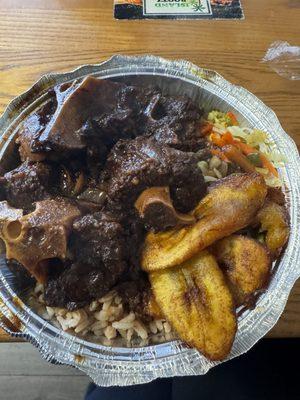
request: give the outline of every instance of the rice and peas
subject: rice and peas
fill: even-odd
[[[44,290],[43,285],[37,283],[28,300],[28,304],[43,318],[64,331],[98,341],[103,344],[109,346],[121,340],[122,345],[133,346],[142,346],[152,343],[159,343],[174,339],[176,335],[168,322],[164,319],[154,319],[147,323],[142,321],[132,312],[126,312],[123,306],[121,297],[113,290],[100,299],[92,301],[89,305],[75,311],[69,311],[65,308],[51,307],[46,306],[44,299]],[[208,113],[207,123],[210,127],[206,137],[215,145],[219,141],[222,145],[222,138],[229,138],[229,142],[240,149],[239,142],[246,145],[246,151],[241,156],[246,157],[255,166],[255,170],[264,176],[267,184],[272,187],[281,187],[282,183],[278,175],[274,173],[271,166],[268,170],[268,163],[275,168],[281,167],[285,161],[276,149],[274,144],[270,142],[266,133],[259,130],[239,126],[234,114],[215,111]],[[230,174],[229,167],[229,161],[220,148],[208,161],[199,161],[198,166],[201,170],[207,183],[216,181]],[[249,157],[253,154],[258,157]]]
[[[142,322],[133,312],[128,313],[124,310],[120,296],[113,290],[100,299],[92,301],[88,306],[75,311],[69,311],[65,308],[51,307],[46,306],[43,293],[44,291],[43,285],[37,284],[29,298],[28,303],[42,318],[49,321],[59,328],[70,333],[96,340],[105,345],[109,346],[113,344],[113,340],[119,338],[123,339],[121,343],[130,346],[138,345],[143,346],[152,343],[159,343],[174,339],[175,337],[170,325],[165,319],[157,319],[147,323]]]

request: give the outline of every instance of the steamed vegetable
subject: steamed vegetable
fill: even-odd
[[[276,151],[271,149],[272,145],[268,138],[267,134],[261,130],[245,128],[241,128],[238,124],[236,116],[231,112],[225,113],[214,110],[208,114],[208,119],[213,125],[213,129],[209,136],[209,140],[214,146],[211,150],[212,154],[217,156],[224,161],[230,161],[235,163],[241,167],[245,172],[256,171],[264,176],[267,183],[271,186],[282,186],[276,166],[281,166],[284,161],[283,157]]]

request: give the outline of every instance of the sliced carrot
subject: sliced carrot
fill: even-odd
[[[241,167],[244,171],[249,172],[255,172],[255,167],[248,159],[245,155],[247,156],[254,153],[259,154],[260,159],[262,163],[263,168],[267,169],[270,173],[277,177],[278,177],[278,173],[276,169],[273,164],[269,161],[265,155],[260,152],[255,148],[247,144],[235,139],[231,133],[227,131],[223,135],[216,133],[211,133],[209,138],[214,145],[221,148],[221,151],[214,149],[210,150],[212,154],[217,156],[223,160],[225,158],[235,163]]]
[[[251,146],[240,141],[236,140],[235,141],[235,145],[246,155],[248,155],[254,153],[258,153],[258,150]]]
[[[204,124],[200,126],[200,132],[202,136],[205,136],[211,133],[213,126],[214,125],[208,122],[204,123]]]
[[[214,145],[217,145],[215,146],[221,147],[225,145],[226,144],[223,140],[221,135],[216,133],[211,133],[210,138],[210,139]]]
[[[256,171],[254,165],[233,145],[227,145],[222,148],[222,151],[229,160],[235,163],[241,167],[244,171],[249,172],[254,172]]]
[[[239,126],[239,123],[234,113],[230,112],[229,113],[228,111],[227,116],[230,118],[232,126]]]
[[[231,133],[228,131],[221,135],[217,133],[211,133],[210,138],[210,139],[212,142],[214,144],[219,147],[226,146],[224,145],[230,144],[234,144],[235,142],[235,140]]]
[[[229,162],[229,160],[221,150],[213,148],[214,149],[210,149],[211,154],[216,156],[222,160],[222,161]]]
[[[232,134],[228,131],[226,132],[222,135],[222,139],[225,145],[226,144],[234,144],[235,142],[235,140]]]
[[[264,154],[260,153],[259,153],[263,168],[267,169],[270,173],[277,177],[279,176],[278,172],[274,166],[267,158]]]

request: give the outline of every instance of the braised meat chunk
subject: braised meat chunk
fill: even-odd
[[[120,140],[114,147],[110,153],[108,159],[101,176],[103,186],[107,192],[111,202],[116,202],[128,208],[128,204],[132,205],[142,191],[148,187],[155,186],[170,186],[171,196],[175,207],[178,211],[185,212],[191,210],[206,193],[206,185],[201,170],[196,166],[199,159],[198,154],[183,152],[157,143],[154,139],[142,137],[139,137],[133,140]]]
[[[146,110],[146,114],[147,118],[145,122],[145,134],[154,138],[158,142],[185,151],[197,151],[205,146],[205,140],[201,137],[200,130],[200,119],[203,113],[191,100],[185,97],[176,97],[164,96],[159,93],[153,96]]]
[[[96,213],[92,215],[87,215],[74,222],[70,248],[76,261],[61,271],[51,276],[46,286],[45,295],[47,303],[53,306],[60,306],[74,309],[89,303],[93,299],[98,298],[104,295],[115,285],[126,268],[126,264],[125,260],[126,250],[123,228],[111,215],[102,213]]]
[[[26,120],[21,128],[18,133],[16,141],[19,145],[19,151],[22,162],[28,160],[31,161],[43,161],[46,157],[46,153],[36,150],[36,143],[42,131],[43,131],[50,120],[57,106],[56,98],[52,97],[49,101],[39,110],[33,114]]]
[[[41,162],[33,163],[26,161],[15,169],[5,174],[2,180],[5,193],[6,193],[6,198],[10,205],[28,210],[32,208],[32,204],[37,201],[43,200],[51,197],[51,192],[55,182],[55,175],[51,166]]]
[[[72,254],[72,258],[77,261],[72,263],[62,271],[60,270],[51,276],[46,286],[46,300],[49,305],[66,307],[74,309],[89,303],[93,299],[99,298],[106,294],[118,281],[126,269],[127,265],[126,260],[126,243],[124,230],[121,225],[112,215],[102,212],[86,215],[76,220],[73,224],[73,233],[70,239],[70,250]]]
[[[70,310],[74,310],[89,304],[94,299],[99,298],[107,293],[112,288],[115,283],[115,276],[98,267],[84,263],[75,263],[66,266],[64,270],[60,271],[51,275],[45,287],[45,301],[49,306],[66,308]]]
[[[29,117],[19,132],[17,141],[20,145],[20,153],[23,160],[27,159],[36,161],[47,158],[58,160],[67,157],[84,152],[87,144],[81,134],[81,129],[86,122],[90,119],[115,110],[117,103],[117,93],[122,85],[106,80],[102,80],[91,77],[87,77],[81,82],[74,82],[71,84],[64,84],[54,88],[54,98],[38,112]]]
[[[133,86],[119,85],[119,90],[116,96],[117,100],[116,106],[113,110],[103,113],[98,113],[96,117],[89,119],[82,132],[87,141],[97,135],[103,143],[111,147],[118,139],[125,138],[133,138],[141,135],[152,136],[159,142],[182,150],[195,151],[203,147],[205,142],[200,134],[199,126],[203,111],[189,99],[185,97],[164,96],[158,89],[148,88],[144,88]],[[112,86],[117,84],[110,83]]]
[[[63,87],[56,87],[56,94],[58,107],[46,128],[41,134],[38,140],[41,149],[48,151],[53,150],[67,155],[84,149],[85,145],[80,134],[80,129],[89,118],[111,111],[116,107],[116,95],[120,85],[106,80],[101,80],[91,77],[87,77],[81,83],[73,85],[62,92]]]
[[[140,277],[136,280],[123,282],[116,287],[118,293],[122,299],[122,303],[126,310],[135,312],[136,316],[142,319],[147,320],[152,318],[147,311],[148,304],[151,293],[149,281],[146,278]]]
[[[158,89],[129,86],[108,80],[102,80],[89,76],[82,81],[64,84],[55,87],[51,94],[51,100],[37,112],[28,118],[19,132],[17,141],[20,145],[19,149],[22,160],[38,161],[46,159],[59,160],[77,155],[86,156],[88,164],[93,172],[104,163],[108,153],[115,143],[120,139],[134,138],[141,135],[151,136],[160,143],[186,151],[196,151],[204,146],[204,141],[201,137],[199,128],[202,110],[190,100],[184,97],[164,96]]]
[[[143,133],[144,125],[138,122],[144,117],[144,111],[154,92],[131,86],[127,86],[107,81],[106,85],[111,85],[118,90],[115,97],[116,97],[114,106],[109,111],[101,112],[101,108],[93,118],[89,118],[83,126],[81,133],[85,141],[89,144],[100,144],[106,149],[107,153],[120,138],[135,138]]]
[[[114,273],[119,276],[125,269],[125,261],[124,263],[126,252],[125,247],[124,230],[122,226],[114,216],[104,212],[97,212],[97,213],[86,215],[74,222],[73,227],[73,234],[71,238],[70,248],[76,260],[99,267],[104,266],[110,273]]]
[[[80,216],[80,212],[76,205],[69,201],[62,198],[56,198],[41,201],[36,203],[35,210],[29,214],[23,215],[23,210],[10,207],[6,201],[0,202],[0,238],[5,242],[7,259],[14,259],[24,266],[29,272],[33,276],[41,283],[45,283],[48,277],[49,269],[49,260],[54,259],[65,260],[67,256],[67,244],[73,220]]]
[[[144,135],[153,137],[157,142],[186,151],[195,151],[204,147],[205,141],[200,137],[199,122],[203,112],[187,98],[163,96],[157,89],[145,88],[141,88],[134,86],[119,85],[119,90],[116,96],[117,102],[116,107],[108,112],[100,112],[93,118],[88,119],[83,126],[80,131],[81,138],[87,146],[87,156],[88,164],[94,176],[98,176],[94,171],[103,165],[110,150],[120,139],[133,139],[138,136]],[[107,83],[107,85],[117,85],[113,83]]]

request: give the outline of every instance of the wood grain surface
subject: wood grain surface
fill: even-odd
[[[284,128],[295,140],[299,149],[300,145],[300,81],[289,81],[279,76],[261,61],[269,45],[276,40],[287,41],[294,45],[300,45],[300,0],[243,0],[245,21],[168,21],[164,20],[140,21],[117,21],[113,19],[112,0],[10,0],[0,0],[0,111],[2,112],[11,99],[25,90],[43,74],[53,71],[67,71],[81,64],[101,62],[114,54],[138,55],[148,53],[174,59],[181,58],[189,60],[201,66],[216,70],[233,83],[243,86],[255,94],[276,112]],[[293,289],[284,313],[270,335],[274,337],[300,337],[300,281]],[[5,341],[10,339],[6,334],[0,332],[0,340]]]

